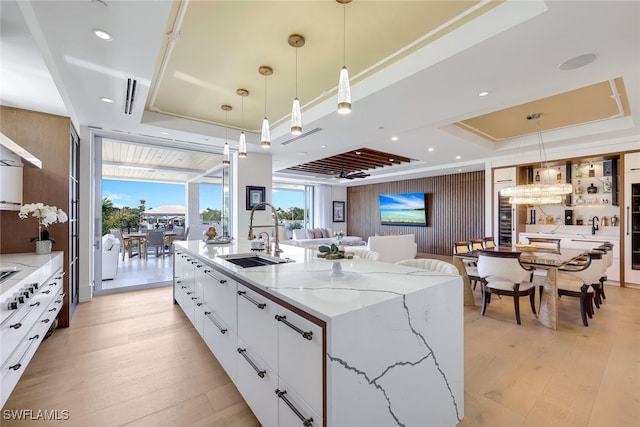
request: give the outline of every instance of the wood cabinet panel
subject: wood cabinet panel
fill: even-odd
[[[72,132],[72,126],[70,118],[10,107],[0,106],[0,131],[6,135],[42,161],[42,169],[34,168],[25,168],[23,178],[23,204],[41,202],[48,205],[54,205],[70,214],[70,203],[69,179],[70,175],[70,136]],[[32,218],[21,220],[15,211],[0,211],[0,253],[27,253],[34,252],[34,244],[29,240],[38,235],[37,221]],[[69,242],[69,222],[50,225],[48,230],[56,242],[53,249],[64,252],[64,265],[66,270],[70,263]],[[64,306],[58,318],[59,327],[69,327],[71,306],[77,302],[69,298],[75,294],[71,290],[68,273],[64,278]],[[71,275],[74,290],[77,286],[77,275]]]

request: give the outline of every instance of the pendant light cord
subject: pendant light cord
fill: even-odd
[[[265,118],[267,117],[267,77],[265,74],[264,78],[265,94],[264,100],[264,104]]]
[[[295,50],[296,54],[295,60],[296,64],[295,71],[296,69],[295,88],[295,97],[298,98],[298,49],[296,46]]]
[[[343,6],[343,66],[346,65],[346,3],[344,3]]]

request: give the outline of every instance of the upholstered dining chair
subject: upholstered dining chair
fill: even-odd
[[[359,258],[364,259],[375,261],[379,261],[380,259],[380,255],[378,252],[365,249],[355,252],[354,256]]]
[[[558,296],[569,296],[579,298],[580,302],[580,312],[583,325],[588,326],[587,318],[592,318],[594,313],[593,306],[594,302],[599,309],[599,302],[595,297],[599,284],[599,280],[602,275],[604,259],[603,253],[591,251],[587,256],[586,262],[580,265],[568,265],[560,269],[557,276]]]
[[[458,269],[452,264],[442,260],[425,258],[419,258],[415,259],[409,259],[400,261],[395,264],[421,269],[448,274],[459,276]]]
[[[519,301],[521,297],[529,296],[532,312],[536,315],[535,304],[535,284],[531,282],[532,276],[532,269],[521,265],[520,258],[521,253],[517,252],[501,252],[490,250],[479,250],[477,267],[482,281],[482,302],[481,315],[485,315],[487,306],[490,304],[491,294],[509,296],[513,297],[516,320],[519,326],[521,323]]]
[[[560,248],[561,238],[554,238],[532,237],[527,237],[528,242],[533,245],[538,249],[543,249],[557,253],[560,253]]]
[[[495,240],[493,236],[488,236],[483,238],[483,248],[486,249],[490,249],[495,247]]]
[[[476,239],[471,239],[470,242],[470,250],[474,251],[475,250],[484,249],[484,241],[482,238],[478,238]]]
[[[466,272],[469,279],[473,286],[474,291],[477,287],[477,283],[481,281],[476,265],[475,259],[471,259],[465,258],[463,260],[465,267]],[[453,254],[463,254],[467,253],[471,251],[471,240],[462,240],[460,241],[455,241],[453,244]]]

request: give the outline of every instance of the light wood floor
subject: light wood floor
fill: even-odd
[[[254,426],[258,423],[229,379],[179,308],[172,303],[171,289],[167,287],[95,297],[92,303],[79,304],[70,328],[58,330],[42,344],[4,409],[69,410],[70,420],[57,422],[0,420],[1,427],[62,425],[70,426]],[[479,315],[479,308],[465,308],[465,417],[460,426],[637,426],[640,419],[640,290],[607,286],[607,301],[587,327],[581,326],[576,299],[564,297],[561,302],[560,329],[554,332],[541,326],[523,303],[522,326],[516,325],[511,300],[494,298],[485,318]]]

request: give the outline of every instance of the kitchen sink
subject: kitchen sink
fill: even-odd
[[[287,258],[283,259],[276,257],[251,253],[247,254],[235,254],[218,256],[222,259],[240,267],[245,268],[264,266],[294,262]]]

